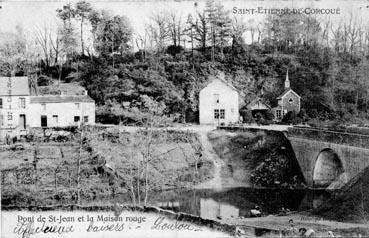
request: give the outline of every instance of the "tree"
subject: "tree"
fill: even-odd
[[[241,45],[244,43],[244,39],[243,36],[247,29],[246,24],[241,20],[235,17],[232,22],[232,47],[234,47],[236,45]],[[253,36],[255,35],[252,35],[252,44],[253,42]]]
[[[189,38],[189,42],[191,43],[191,48],[192,66],[192,70],[194,70],[194,46],[195,26],[193,18],[191,14],[189,14],[187,18],[186,25],[184,30],[184,34]]]
[[[172,13],[169,13],[168,21],[168,27],[172,41],[173,46],[180,46],[182,37],[183,35],[183,28],[182,17],[177,15],[178,14],[174,12],[170,12]]]
[[[92,10],[91,4],[87,2],[83,1],[80,1],[76,3],[75,7],[75,11],[74,13],[77,18],[80,22],[80,30],[81,48],[81,54],[84,55],[84,46],[83,35],[84,37],[83,27],[85,23],[85,19],[89,17]]]
[[[165,51],[165,48],[168,40],[171,34],[172,34],[172,39],[175,38],[174,40],[176,43],[177,35],[177,23],[170,28],[170,24],[168,18],[168,14],[163,11],[159,11],[161,12],[154,13],[150,16],[151,24],[147,24],[147,29],[151,38],[151,39],[155,44],[158,53],[161,53]]]
[[[215,52],[215,48],[218,46],[220,49],[220,54],[223,59],[223,50],[225,46],[229,41],[231,34],[231,20],[229,17],[229,11],[225,10],[223,5],[218,2],[216,4],[214,0],[207,0],[206,4],[204,12],[205,12],[207,21],[210,27],[209,36],[211,40],[212,51],[211,58],[214,63]]]
[[[205,12],[201,12],[203,13],[197,13],[197,16],[195,20],[190,22],[192,24],[195,31],[194,38],[198,43],[202,49],[203,50],[205,51],[207,43],[208,38],[209,26],[208,28]]]
[[[120,54],[121,56],[129,50],[131,46],[130,43],[132,36],[133,31],[129,21],[125,16],[121,16],[117,15],[113,16],[104,12],[103,11],[101,19],[97,25],[96,30],[96,36],[94,44],[95,48],[100,55],[106,58],[111,57],[113,61],[113,68],[114,66],[114,54]]]
[[[7,75],[11,73],[26,73],[33,68],[34,61],[37,57],[38,50],[36,46],[32,41],[28,41],[22,26],[23,25],[17,24],[15,32],[0,32],[0,71],[3,75]]]
[[[77,45],[77,37],[75,32],[75,28],[72,23],[72,20],[76,17],[76,13],[75,9],[73,9],[71,4],[70,3],[66,5],[64,5],[62,9],[57,9],[57,16],[62,20],[63,24],[62,30],[60,30],[60,38],[62,42],[64,50],[65,50],[66,54],[67,61],[70,61],[73,56],[75,55]]]

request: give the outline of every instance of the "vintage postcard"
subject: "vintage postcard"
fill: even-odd
[[[193,238],[202,237],[369,237],[369,0],[321,0],[117,0],[0,0],[0,124],[1,238],[143,237]]]

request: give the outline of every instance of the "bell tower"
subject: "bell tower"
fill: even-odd
[[[290,83],[288,74],[288,70],[287,68],[286,78],[284,83],[285,89],[290,89]]]

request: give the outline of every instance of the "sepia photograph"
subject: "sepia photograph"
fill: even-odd
[[[369,0],[157,0],[0,0],[0,193],[1,205],[0,236],[5,238],[70,237],[205,238],[248,237],[275,238],[300,237],[342,237],[363,238],[369,236]]]

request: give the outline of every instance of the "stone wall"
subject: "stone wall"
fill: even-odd
[[[338,156],[342,163],[344,171],[347,175],[348,180],[352,178],[360,172],[366,167],[369,166],[369,149],[346,145],[320,141],[316,140],[300,138],[296,137],[288,137],[296,157],[298,161],[305,178],[305,182],[310,186],[314,185],[313,176],[314,170],[316,162],[320,152],[326,149],[332,149]]]

